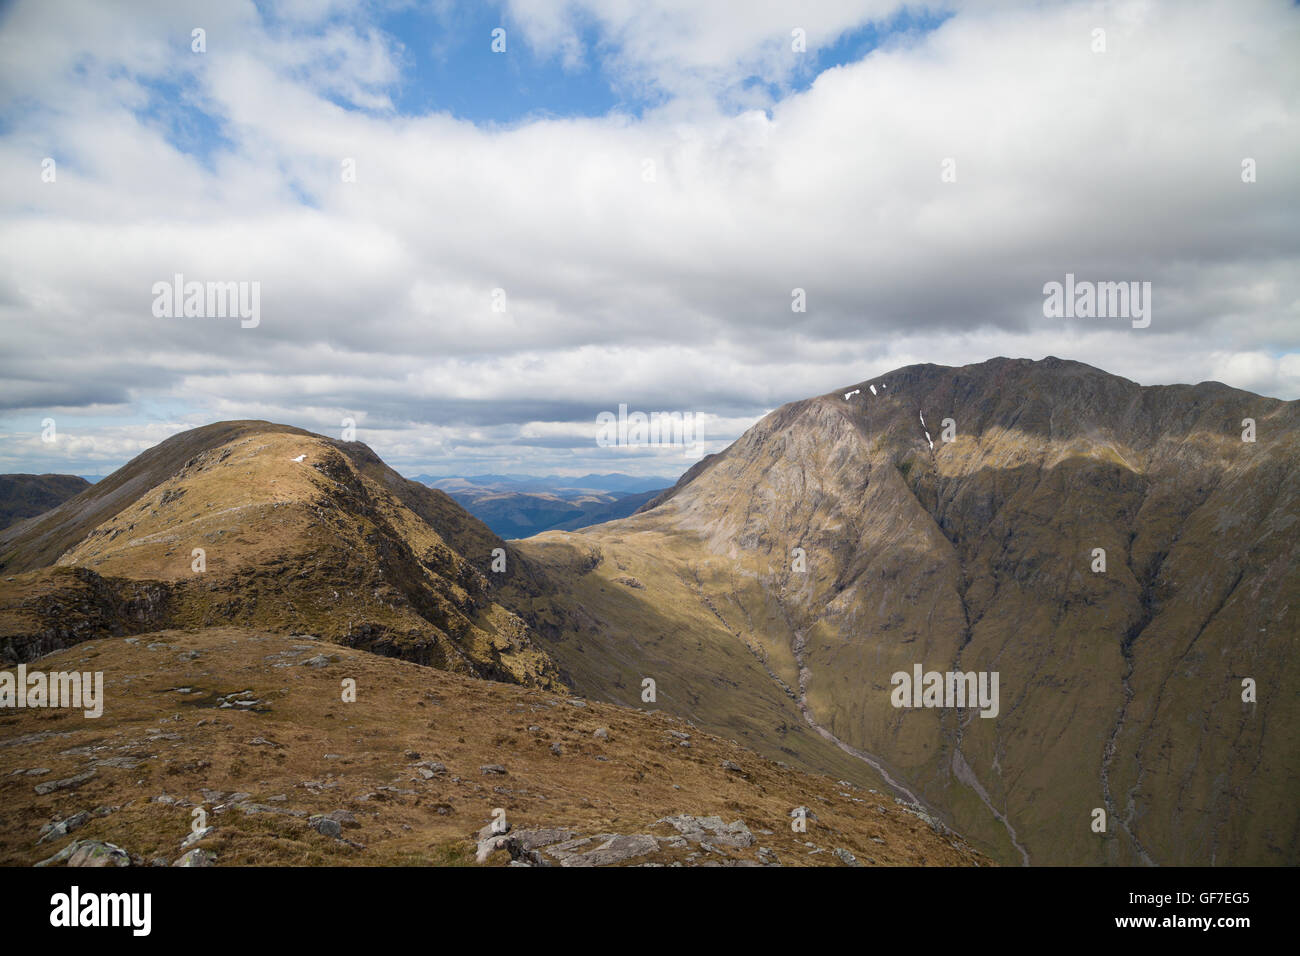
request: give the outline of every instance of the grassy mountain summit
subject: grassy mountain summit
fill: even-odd
[[[759,751],[779,750],[790,726],[736,726],[757,703],[796,712],[819,736],[864,760],[1005,863],[1296,863],[1298,751],[1294,744],[1298,575],[1294,526],[1300,513],[1297,443],[1300,403],[1268,399],[1219,384],[1147,388],[1075,362],[1038,361],[1000,359],[961,368],[919,365],[781,407],[633,517],[571,534],[547,533],[518,544],[544,586],[502,597],[532,623],[574,686],[594,696],[628,700],[641,673],[656,678],[665,707],[738,734]],[[895,708],[890,677],[918,665],[927,671],[1000,673],[1000,715],[983,720],[971,710]],[[1256,703],[1242,702],[1244,678],[1263,688]],[[1243,441],[1244,419],[1254,419],[1255,442]],[[1098,808],[1107,815],[1104,833],[1091,829]]]
[[[78,496],[0,540],[0,571],[29,571],[6,584],[1,612],[8,655],[21,659],[98,634],[165,627],[206,627],[233,623],[313,636],[462,673],[543,686],[554,685],[557,671],[519,618],[492,600],[484,572],[499,539],[442,493],[398,476],[363,444],[333,441],[298,429],[261,422],[230,422],[186,431],[153,448]]]

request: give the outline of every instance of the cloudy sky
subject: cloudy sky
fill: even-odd
[[[695,413],[713,452],[773,407],[920,361],[960,365],[997,356],[1075,358],[1147,384],[1216,380],[1285,399],[1300,398],[1300,13],[1295,2],[986,2],[607,0],[232,2],[19,0],[0,12],[0,471],[105,474],[173,432],[221,419],[264,418],[339,436],[343,421],[403,474],[679,472],[690,464],[678,449],[598,448],[596,414],[619,409]],[[1082,280],[1151,282],[1151,325],[1137,330],[1126,318],[1045,318],[1043,286],[1070,273]],[[259,320],[157,314],[156,282],[258,282]]]

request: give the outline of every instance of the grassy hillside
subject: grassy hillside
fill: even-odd
[[[623,864],[842,866],[850,858],[862,865],[968,865],[989,863],[947,833],[881,795],[826,777],[798,773],[672,717],[461,676],[303,638],[227,627],[91,641],[41,660],[47,670],[99,670],[105,675],[103,716],[92,721],[63,709],[0,712],[0,865],[28,865],[53,857],[77,840],[112,843],[138,864],[173,863],[191,848],[213,854],[215,865],[473,865],[478,832],[500,807],[514,833],[559,828],[584,853],[618,835],[634,838]],[[753,840],[685,839],[663,818],[682,814],[743,824]],[[199,807],[213,829],[184,850]],[[807,807],[807,833],[794,833],[789,814],[797,807]],[[72,830],[41,841],[43,826],[72,819]],[[342,701],[343,680],[356,681],[356,702]],[[507,865],[512,855],[498,850],[484,865]],[[560,862],[543,848],[542,862]],[[339,829],[320,822],[331,814]]]

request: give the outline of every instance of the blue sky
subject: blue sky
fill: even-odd
[[[622,53],[619,43],[604,36],[592,18],[578,18],[574,24],[585,56],[579,65],[567,67],[556,50],[532,43],[511,13],[493,4],[457,4],[446,11],[416,6],[394,11],[379,18],[378,25],[402,45],[403,76],[394,102],[398,112],[409,115],[448,111],[457,118],[479,123],[513,124],[537,116],[594,117],[615,111],[637,116],[666,102],[663,92],[624,83],[605,68]],[[832,42],[809,50],[806,57],[789,56],[795,67],[787,83],[775,83],[755,72],[741,79],[745,87],[759,87],[775,100],[805,89],[825,69],[856,62],[896,35],[916,35],[935,29],[952,14],[904,9],[877,23],[871,22],[845,30]],[[491,37],[496,28],[506,29],[507,55],[492,52]]]
[[[565,69],[556,55],[529,45],[511,18],[488,3],[468,6],[459,5],[443,15],[431,9],[411,8],[391,13],[380,20],[381,27],[402,44],[403,76],[394,101],[398,112],[409,115],[443,112],[478,123],[513,123],[535,115],[598,116],[616,109],[637,113],[644,104],[619,95],[601,69],[598,55],[591,57],[580,67]],[[506,29],[506,53],[492,53],[490,36],[496,28]],[[599,34],[589,25],[581,33],[584,46],[595,51],[599,45]]]
[[[516,125],[540,118],[598,117],[614,113],[637,117],[670,101],[670,94],[651,83],[634,81],[617,68],[625,52],[619,40],[604,33],[594,18],[576,13],[572,24],[581,48],[580,62],[566,62],[561,50],[534,40],[506,5],[492,3],[412,4],[374,7],[368,28],[378,32],[388,44],[400,73],[390,87],[391,106],[378,110],[357,105],[345,96],[327,92],[324,98],[344,109],[411,117],[442,113],[486,127]],[[746,106],[721,98],[722,107],[733,113],[764,99],[773,103],[805,90],[826,70],[860,61],[876,49],[904,40],[912,42],[939,27],[952,16],[951,11],[904,7],[878,20],[845,27],[799,54],[788,48],[793,40],[784,34],[771,37],[788,61],[788,72],[776,78],[756,70],[730,80]],[[171,145],[211,166],[212,152],[235,147],[224,131],[221,116],[210,113],[195,76],[139,79],[149,99],[135,111],[142,122],[158,125]],[[256,11],[268,33],[289,36],[302,29],[299,21],[279,15],[275,2],[256,0]],[[347,26],[355,17],[343,11],[312,24],[318,36]],[[171,39],[180,53],[185,53],[192,39],[182,30]],[[494,30],[505,29],[505,51],[493,51]]]

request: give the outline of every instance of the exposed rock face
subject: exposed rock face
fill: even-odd
[[[46,795],[57,791],[75,789],[91,779],[95,776],[96,771],[92,769],[71,777],[39,784],[34,789],[38,795]]]
[[[559,858],[562,867],[585,867],[614,865],[658,851],[658,843],[654,837],[646,834],[620,835],[603,834],[590,839],[579,841],[578,845],[561,844],[550,849],[551,854]],[[568,852],[575,849],[580,852]]]
[[[773,412],[724,452],[700,463],[654,506],[628,519],[570,534],[546,534],[519,545],[535,576],[507,600],[535,625],[579,692],[633,704],[643,675],[658,681],[660,705],[771,754],[819,767],[825,759],[790,728],[800,722],[1006,863],[1300,863],[1300,827],[1294,785],[1300,761],[1288,735],[1296,720],[1300,582],[1296,529],[1300,514],[1300,403],[1264,398],[1217,384],[1146,388],[1078,363],[1000,359],[969,367],[914,366]],[[923,671],[999,674],[998,715],[982,719],[979,708],[894,707],[891,677]],[[1243,678],[1273,690],[1243,703]],[[634,598],[615,582],[625,574],[646,585]],[[760,709],[771,714],[765,728],[736,715]],[[1246,418],[1255,420],[1257,442],[1241,440]],[[1091,829],[1097,807],[1107,814],[1105,833]]]
[[[171,866],[187,868],[216,866],[216,854],[211,851],[195,848],[185,853],[174,862]]]
[[[84,567],[57,567],[22,575],[12,582],[0,582],[0,662],[7,664],[31,661],[59,649],[97,638],[141,633],[156,628],[167,618],[172,588],[167,583],[106,578]]]
[[[204,839],[210,836],[215,832],[216,828],[212,826],[208,826],[198,830],[193,831],[187,835],[180,845],[180,849],[185,850]]]
[[[713,843],[742,848],[751,846],[755,842],[753,835],[742,821],[735,821],[729,825],[724,824],[720,817],[694,817],[686,815],[663,818],[658,822],[672,825],[687,841],[698,842],[707,841]]]
[[[308,825],[317,832],[327,837],[342,838],[342,822],[328,815],[315,815],[308,818]]]
[[[81,811],[65,819],[42,827],[41,835],[37,842],[38,844],[59,840],[82,826],[91,819],[91,811]]]

